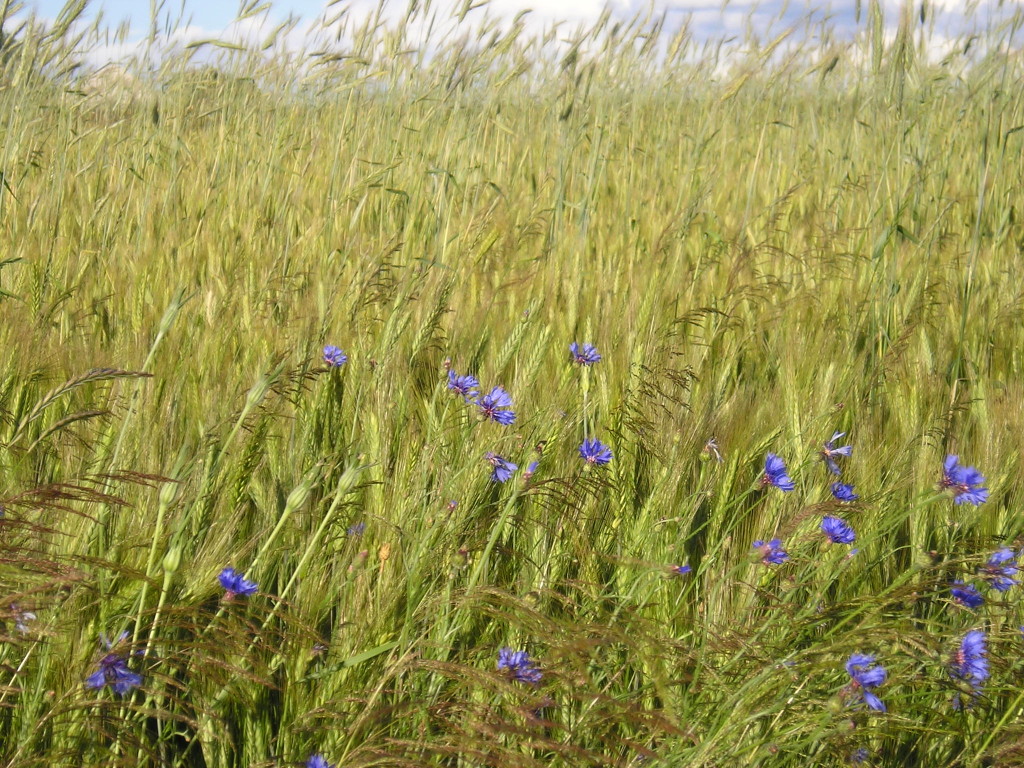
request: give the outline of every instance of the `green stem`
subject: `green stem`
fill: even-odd
[[[466,590],[467,594],[474,589],[481,577],[491,554],[500,536],[503,532],[513,509],[515,501],[518,497],[518,491],[514,491],[509,497],[498,519],[493,527],[487,543],[470,577]]]
[[[584,443],[588,439],[589,431],[588,427],[589,417],[588,399],[590,385],[589,366],[583,365],[582,378],[583,416],[583,423]]]
[[[176,496],[176,483],[171,482],[165,485],[161,490],[159,495],[157,519],[153,535],[145,573],[146,577],[142,584],[132,641],[133,646],[138,640],[141,630],[143,614],[145,610],[150,578],[152,578],[166,513]]]
[[[249,572],[255,572],[259,563],[273,545],[284,526],[297,509],[301,508],[308,498],[316,478],[320,472],[320,466],[318,465],[308,472],[287,497],[285,507],[274,529],[265,541],[250,565]]]
[[[331,505],[306,548],[294,572],[261,625],[260,629],[254,636],[243,655],[243,659],[247,658],[272,620],[277,616],[279,610],[291,588],[304,570],[306,565],[316,549],[317,543],[332,521],[344,497],[352,490],[361,468],[354,467],[346,470],[341,476]],[[308,496],[313,472],[310,472],[290,495],[280,521],[254,560],[250,571],[254,571],[258,561],[272,544],[284,523],[298,507],[302,505]],[[230,691],[230,686],[225,686],[215,697],[212,706],[203,714],[198,739],[209,733],[212,722],[211,712],[226,698]],[[272,671],[283,662],[283,655],[278,652],[270,662]],[[209,628],[224,611],[223,605]]]
[[[1006,709],[1002,717],[995,727],[990,730],[988,735],[975,755],[975,763],[979,760],[980,756],[983,755],[995,737],[1000,731],[1014,712],[1016,712],[1024,701],[1024,690],[1017,697],[1012,705]]]

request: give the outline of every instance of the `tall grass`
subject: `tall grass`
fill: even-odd
[[[296,56],[281,42],[162,49],[156,23],[148,54],[97,81],[77,66],[105,32],[70,6],[56,28],[5,22],[0,81],[0,311],[0,502],[0,765],[261,766],[298,764],[317,751],[342,766],[840,765],[862,747],[873,765],[1008,766],[1024,762],[1020,589],[987,591],[974,572],[997,547],[1021,548],[1022,314],[1022,74],[1015,19],[933,61],[918,17],[904,14],[890,40],[872,3],[853,42],[812,24],[769,42],[702,43],[657,17],[538,32],[414,6],[395,24],[341,19],[336,43]],[[965,631],[987,630],[993,674],[971,706],[956,711],[949,663]],[[501,428],[446,389],[449,368],[511,391],[518,420]],[[854,704],[843,665],[853,652],[875,654],[888,671],[885,715]],[[992,494],[982,506],[957,505],[935,488],[949,452],[984,471]],[[143,686],[123,697],[86,687],[110,637]],[[818,450],[836,429],[855,446],[841,477],[861,495],[852,505],[834,501]],[[500,647],[526,648],[545,674],[539,687],[515,683],[494,668]],[[792,493],[757,487],[768,451],[784,456],[797,485]],[[841,514],[857,529],[856,555],[820,534],[822,514]],[[216,575],[230,565],[259,583],[259,594],[225,601]],[[576,451],[587,431],[615,451],[608,467],[586,467]],[[988,600],[974,613],[952,602],[949,584],[975,578]],[[782,537],[791,561],[764,566],[750,542]],[[569,362],[569,342],[594,342],[604,358],[590,370]],[[520,465],[508,484],[491,483],[487,451]],[[349,362],[331,369],[319,358],[325,343],[342,346]]]

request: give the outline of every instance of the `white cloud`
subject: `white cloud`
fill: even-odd
[[[808,0],[741,0],[725,3],[720,0],[579,0],[504,0],[474,1],[474,6],[460,23],[455,19],[463,4],[442,0],[427,4],[420,3],[418,12],[404,26],[405,46],[430,46],[439,40],[473,33],[486,25],[508,27],[517,14],[528,11],[520,20],[526,35],[540,36],[557,27],[553,47],[597,23],[605,12],[616,21],[645,20],[648,24],[660,14],[668,14],[664,34],[671,35],[685,22],[697,41],[733,36],[736,50],[745,50],[747,32],[763,40],[795,27],[794,39],[805,41],[816,37],[817,30],[802,27],[805,20],[827,20],[834,36],[855,42],[868,26],[867,1],[863,1],[860,21],[855,20],[853,0],[825,3]],[[311,50],[326,49],[344,52],[354,38],[359,27],[379,14],[381,25],[393,31],[403,24],[409,9],[408,0],[380,4],[375,0],[351,0],[326,4],[319,18],[296,20],[277,34],[271,50],[298,56]],[[930,15],[923,27],[929,38],[929,59],[946,55],[963,33],[985,29],[1021,10],[1021,4],[989,0],[929,0]],[[285,20],[271,10],[233,23],[220,30],[191,26],[179,27],[159,40],[158,49],[165,56],[204,41],[217,41],[226,46],[260,47]],[[141,55],[149,49],[144,29],[134,29],[127,40],[111,42],[97,36],[85,58],[93,66]],[[899,23],[904,0],[881,0],[886,29],[891,35]],[[212,44],[195,53],[197,58],[208,60],[218,52]],[[915,31],[922,28],[919,18],[914,17]]]

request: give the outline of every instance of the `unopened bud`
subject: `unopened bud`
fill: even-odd
[[[174,573],[180,567],[181,553],[181,548],[178,546],[173,546],[168,551],[162,561],[163,570],[167,573]]]
[[[245,410],[249,411],[261,402],[269,390],[272,383],[271,377],[266,376],[262,376],[251,388],[247,394],[246,401]]]
[[[179,483],[175,481],[171,481],[164,484],[161,488],[158,497],[158,501],[161,508],[167,509],[173,504],[177,496],[179,489]]]
[[[289,513],[301,508],[309,498],[312,486],[308,479],[304,479],[291,492],[288,496],[286,502],[286,512]]]
[[[839,696],[831,696],[827,702],[827,709],[833,714],[840,714],[844,708],[844,704]]]

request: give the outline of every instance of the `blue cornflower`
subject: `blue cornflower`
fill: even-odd
[[[1003,548],[992,554],[985,565],[980,568],[979,572],[992,588],[1000,592],[1005,592],[1019,583],[1014,577],[1018,571],[1017,565],[1011,562],[1015,560],[1015,554],[1011,548]]]
[[[574,362],[581,365],[590,366],[600,361],[602,357],[598,352],[595,346],[591,344],[585,343],[581,347],[577,342],[573,342],[569,346]]]
[[[309,757],[305,765],[305,768],[335,768],[334,764],[329,763],[323,755],[315,754]]]
[[[851,502],[856,500],[860,497],[855,493],[852,485],[846,484],[839,482],[834,482],[831,487],[831,492],[838,501]]]
[[[350,525],[346,531],[348,536],[355,537],[361,537],[365,531],[366,523],[362,521]]]
[[[856,538],[855,532],[847,522],[840,518],[832,516],[824,516],[821,526],[821,529],[832,543],[849,544],[853,543]]]
[[[220,584],[226,591],[224,598],[226,600],[230,600],[239,595],[248,596],[257,593],[258,587],[255,582],[247,580],[244,575],[229,567],[222,570],[218,577]]]
[[[675,565],[671,566],[671,571],[674,575],[678,575],[682,576],[692,572],[692,567],[686,563],[682,565]]]
[[[845,667],[851,678],[850,688],[854,691],[861,690],[864,701],[870,709],[885,712],[886,708],[884,704],[872,691],[886,680],[887,674],[884,667],[877,664],[874,656],[854,653],[847,661]]]
[[[127,660],[123,654],[110,652],[106,654],[99,662],[99,669],[87,678],[85,683],[88,688],[99,689],[109,685],[117,695],[123,696],[142,684],[142,676],[131,671],[127,665]],[[111,643],[105,636],[101,635],[101,639],[107,651],[111,651],[128,636],[128,632],[124,631],[115,642]]]
[[[503,483],[509,479],[514,471],[518,469],[517,465],[489,451],[485,456],[486,460],[491,464],[492,468],[491,481]]]
[[[765,564],[781,564],[787,560],[789,556],[782,548],[782,540],[775,538],[766,543],[760,539],[753,542],[753,548],[761,554],[761,561]]]
[[[717,463],[721,463],[725,460],[715,437],[711,436],[706,442],[702,450],[702,456],[709,456],[714,458]]]
[[[325,363],[331,367],[339,367],[346,363],[348,358],[340,348],[332,345],[328,345],[323,348],[323,358]]]
[[[951,593],[954,601],[959,604],[971,609],[977,608],[984,603],[984,599],[973,584],[966,584],[962,581],[958,580],[953,582],[951,589]]]
[[[794,491],[795,485],[787,473],[785,465],[782,459],[778,456],[772,453],[768,453],[765,462],[765,472],[761,480],[762,487],[772,485],[785,492]]]
[[[851,764],[862,764],[868,760],[870,753],[866,748],[860,747],[850,754],[848,759]]]
[[[595,438],[588,438],[583,442],[579,448],[579,454],[588,464],[605,465],[609,463],[613,457],[612,450]]]
[[[829,440],[824,443],[823,450],[819,453],[831,472],[836,475],[841,475],[841,470],[835,459],[836,456],[849,457],[852,453],[852,446],[847,445],[836,448],[835,443],[847,433],[836,431]]]
[[[512,406],[511,396],[501,387],[494,387],[489,394],[480,396],[477,403],[485,419],[489,418],[505,426],[511,425],[515,420],[515,412],[507,409]]]
[[[505,669],[511,679],[536,685],[541,681],[542,674],[535,664],[529,657],[528,653],[524,650],[514,651],[510,648],[504,647],[499,650],[497,666],[499,670]]]
[[[463,397],[465,401],[470,402],[474,400],[478,395],[477,389],[479,386],[479,381],[472,375],[465,375],[459,376],[452,370],[448,370],[448,389]]]
[[[524,472],[523,479],[525,481],[529,481],[535,473],[539,465],[539,461],[534,461],[529,464]]]
[[[975,467],[964,467],[957,462],[958,457],[954,455],[947,455],[944,464],[944,472],[939,486],[944,489],[952,489],[954,496],[954,504],[970,503],[976,506],[986,501],[989,495],[988,489],[980,486],[986,480]]]
[[[979,693],[984,682],[989,676],[989,664],[986,655],[986,638],[983,630],[972,630],[966,634],[952,660],[949,670],[950,676],[955,680],[961,680],[967,682],[973,690],[974,696]],[[960,709],[960,699],[958,693],[954,700],[954,708]]]
[[[15,628],[20,634],[26,634],[30,631],[29,622],[37,620],[37,615],[33,612],[21,609],[17,603],[13,603],[9,605],[11,613],[14,620]]]

